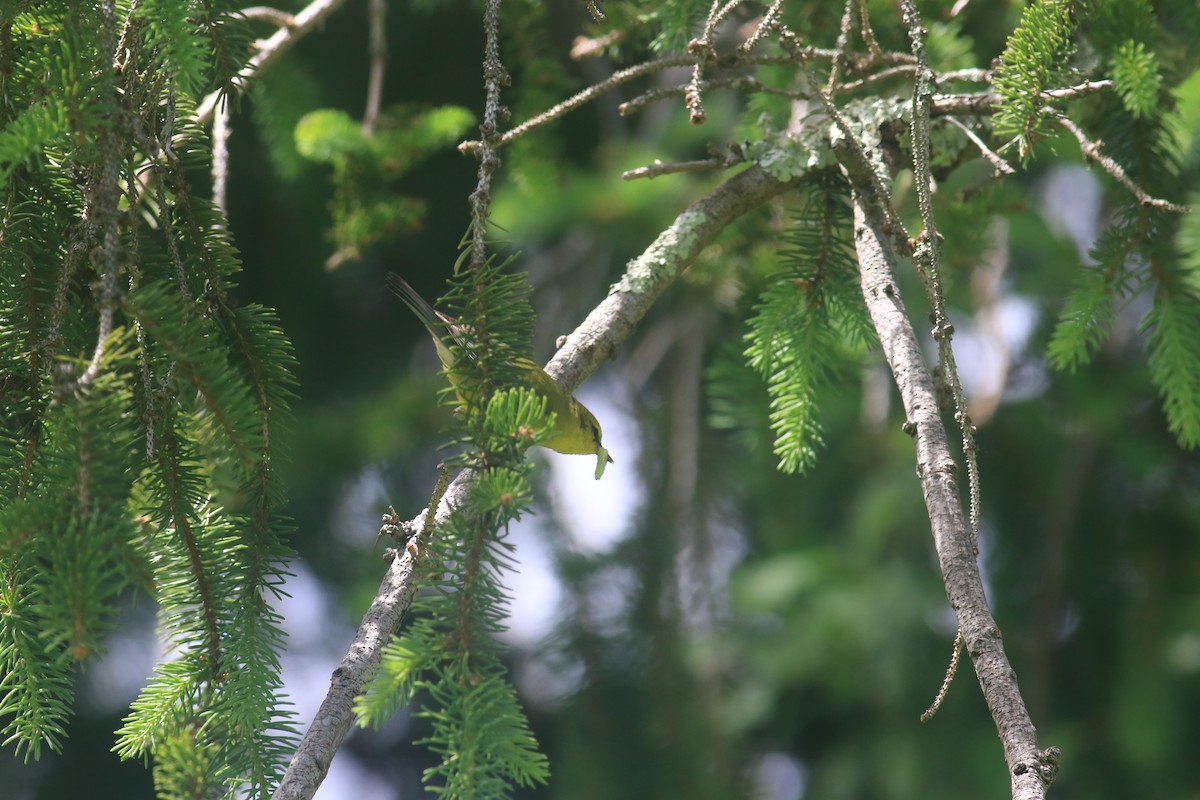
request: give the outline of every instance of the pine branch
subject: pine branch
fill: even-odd
[[[1050,364],[1056,369],[1072,372],[1079,366],[1090,361],[1092,353],[1109,335],[1117,301],[1126,298],[1131,290],[1128,263],[1130,255],[1142,243],[1143,235],[1134,224],[1114,224],[1104,230],[1088,255],[1097,263],[1080,270],[1061,310],[1047,349]]]
[[[995,122],[997,133],[1002,136],[1014,136],[1022,163],[1030,156],[1034,142],[1040,134],[1046,103],[1043,92],[1051,87],[1065,69],[1069,56],[1075,51],[1071,36],[1073,24],[1069,7],[1063,0],[1047,0],[1025,7],[1020,25],[1010,36],[994,78],[994,86],[1001,99]]]
[[[857,264],[849,239],[849,213],[844,202],[845,184],[836,173],[816,174],[808,190],[807,200],[788,230],[787,247],[779,253],[787,270],[774,278],[757,303],[746,338],[746,361],[766,382],[771,401],[770,422],[775,434],[775,454],[780,458],[779,469],[784,472],[802,472],[815,463],[817,451],[822,443],[822,428],[816,406],[818,392],[832,383],[832,378],[854,352],[861,352],[870,332],[857,292],[847,291],[856,284]]]
[[[1162,395],[1169,428],[1184,448],[1193,449],[1200,445],[1200,314],[1200,299],[1193,289],[1177,286],[1157,293],[1153,307],[1144,320],[1142,329],[1149,332],[1149,365],[1152,376]]]

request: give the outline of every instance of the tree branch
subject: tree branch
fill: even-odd
[[[687,207],[643,254],[629,263],[622,279],[574,332],[566,337],[545,371],[570,393],[606,359],[611,357],[662,292],[692,263],[699,253],[733,220],[797,185],[800,179],[782,183],[755,165],[732,177]],[[425,515],[405,524],[385,516],[385,528],[417,531],[404,551],[397,551],[345,657],[332,675],[331,686],[272,800],[309,800],[323,779],[338,748],[353,722],[353,703],[377,671],[383,651],[410,606],[418,585],[414,577],[414,557],[419,551],[421,539],[442,523],[470,488],[471,474],[463,471],[454,480],[436,505],[436,516]]]
[[[1189,207],[1153,197],[1131,179],[1119,163],[1104,152],[1100,141],[1092,141],[1081,128],[1066,116],[1060,115],[1054,118],[1059,124],[1070,132],[1078,141],[1082,154],[1089,163],[1097,163],[1132,194],[1136,197],[1141,205],[1167,211],[1186,214],[1192,211]]]
[[[647,74],[694,63],[694,58],[686,55],[675,55],[636,65],[614,73],[606,79],[583,90],[530,119],[510,129],[498,138],[496,146],[503,146],[532,129],[550,122],[583,105],[612,88]],[[458,145],[461,153],[474,153],[482,146],[478,140],[467,140]]]
[[[684,210],[641,255],[629,262],[621,280],[610,289],[610,293],[560,345],[559,349],[545,369],[566,391],[572,391],[605,360],[613,357],[621,344],[661,294],[695,259],[704,248],[733,220],[799,184],[800,178],[785,182],[779,181],[755,164],[730,178]]]
[[[935,117],[947,115],[970,116],[984,116],[993,114],[1001,101],[999,95],[991,90],[976,93],[936,95],[932,98],[931,115]],[[1045,90],[1041,95],[1048,100],[1070,101],[1113,88],[1114,84],[1111,80],[1089,81],[1088,80],[1074,86]]]
[[[268,39],[256,43],[257,52],[239,72],[234,80],[240,92],[248,81],[272,63],[317,26],[333,11],[343,4],[346,0],[314,0],[290,19],[290,23],[282,26]],[[211,119],[223,90],[216,90],[207,95],[197,108],[195,119],[201,124],[207,124]],[[281,18],[274,20],[277,24],[283,22]]]
[[[974,545],[964,517],[956,475],[957,469],[940,416],[936,393],[915,332],[905,312],[895,275],[897,256],[886,228],[886,217],[870,176],[844,147],[839,154],[852,188],[856,248],[860,263],[863,296],[901,396],[906,415],[905,430],[915,437],[919,476],[946,589],[987,704],[998,730],[1010,774],[1013,800],[1041,800],[1057,772],[1058,748],[1038,749],[1034,729],[1003,648],[1001,635],[986,602]]]
[[[418,585],[414,578],[415,561],[411,551],[405,551],[393,560],[372,603],[361,622],[351,646],[332,676],[330,689],[306,732],[273,796],[273,800],[309,800],[326,776],[333,757],[352,724],[354,703],[378,669],[384,647],[398,628],[402,617],[410,606]]]
[[[392,514],[385,515],[381,533],[409,539],[404,549],[387,551],[393,557],[375,597],[364,616],[347,653],[331,676],[331,686],[298,747],[279,785],[272,796],[272,800],[310,800],[326,776],[332,760],[353,722],[355,702],[378,671],[384,647],[391,641],[419,586],[416,573],[423,538],[448,516],[465,495],[470,473],[462,472],[451,486],[447,487],[448,471],[444,471],[425,514],[412,522],[402,523]],[[412,531],[410,538],[402,535]]]

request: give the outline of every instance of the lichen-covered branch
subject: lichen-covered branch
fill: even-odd
[[[546,367],[546,371],[566,390],[572,391],[605,360],[614,356],[618,348],[660,295],[694,260],[704,248],[733,220],[772,198],[796,186],[801,180],[779,181],[756,164],[732,177],[692,204],[677,217],[642,254],[629,263],[621,280],[611,288],[610,293],[562,343],[559,350]]]
[[[409,607],[419,583],[414,579],[415,560],[410,552],[400,552],[386,572],[378,592],[361,622],[351,646],[332,676],[330,688],[291,761],[283,779],[273,794],[273,800],[307,800],[312,797],[326,775],[333,757],[352,724],[354,703],[378,669],[384,647],[398,628],[401,619]]]

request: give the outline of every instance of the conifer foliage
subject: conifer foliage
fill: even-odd
[[[1082,369],[1108,341],[1115,320],[1142,298],[1141,343],[1171,431],[1185,448],[1200,442],[1200,195],[1185,196],[1200,174],[1200,72],[1183,39],[1200,28],[1192,0],[1038,0],[1012,5],[1008,41],[984,57],[952,19],[967,3],[807,3],[680,0],[590,3],[595,26],[580,47],[615,61],[646,59],[512,127],[510,108],[541,100],[537,70],[506,69],[500,60],[500,0],[486,3],[483,140],[459,146],[481,157],[470,247],[459,261],[441,306],[460,320],[445,399],[458,410],[451,467],[467,487],[434,526],[438,503],[402,554],[420,586],[406,630],[383,650],[378,674],[353,709],[363,724],[379,724],[410,702],[429,725],[424,742],[441,760],[424,775],[431,790],[449,800],[495,799],[547,781],[549,771],[501,662],[506,573],[515,561],[507,530],[533,503],[525,452],[554,421],[544,398],[521,386],[534,325],[526,278],[485,256],[492,177],[502,163],[532,186],[552,170],[543,150],[514,140],[629,81],[656,80],[620,108],[627,114],[671,97],[690,124],[731,116],[706,161],[655,162],[626,177],[740,168],[687,208],[615,286],[586,347],[563,346],[585,374],[623,342],[656,299],[726,224],[768,201],[780,206],[741,282],[757,290],[740,356],[766,385],[779,468],[799,472],[814,465],[824,434],[818,401],[838,373],[880,340],[907,402],[928,372],[901,297],[909,280],[890,273],[901,262],[922,285],[938,349],[938,394],[962,432],[961,454],[946,452],[933,384],[904,426],[947,477],[966,462],[968,515],[951,480],[928,497],[931,523],[971,535],[963,556],[942,559],[973,576],[981,506],[974,429],[953,355],[949,304],[967,305],[947,264],[981,240],[988,185],[1034,164],[1040,152],[1075,146],[1107,185],[1107,225],[1063,292],[1045,356],[1057,370]],[[196,183],[213,159],[200,111],[211,97],[233,106],[255,52],[249,24],[232,1],[104,0],[94,3],[0,1],[0,729],[7,744],[29,759],[63,746],[78,668],[101,652],[131,593],[152,596],[168,651],[115,735],[119,756],[151,760],[160,797],[266,796],[298,741],[280,694],[281,622],[274,608],[288,560],[276,462],[293,386],[291,349],[271,310],[235,300],[240,260],[222,211]],[[333,267],[419,221],[424,208],[395,183],[432,150],[462,136],[473,116],[460,108],[397,108],[362,126],[338,109],[313,110],[294,129],[295,154],[332,167]],[[1044,792],[1057,772],[1057,748],[1037,749],[1024,707],[1017,733],[1004,741],[1009,775]],[[514,4],[513,60],[537,65],[546,4]],[[753,392],[720,387],[730,409]],[[301,16],[266,10],[286,32]],[[691,72],[684,85],[664,73],[675,66]],[[731,198],[736,179],[754,191]],[[1158,17],[1185,20],[1176,33]]]
[[[230,3],[7,3],[0,24],[0,194],[0,391],[3,395],[0,456],[0,721],[7,743],[30,758],[61,747],[78,667],[101,652],[129,592],[146,592],[155,599],[168,652],[120,730],[115,749],[122,757],[152,758],[160,797],[209,796],[244,789],[257,797],[273,783],[294,737],[278,696],[281,635],[271,601],[282,581],[286,550],[281,542],[280,488],[275,478],[278,434],[290,401],[291,348],[268,309],[237,303],[231,294],[240,263],[221,216],[190,183],[209,158],[203,130],[188,120],[202,94],[228,85],[239,66],[228,54],[249,53],[245,26],[232,21]]]
[[[816,394],[855,354],[860,353],[872,335],[857,288],[857,266],[849,236],[849,210],[839,196],[845,191],[842,181],[833,174],[822,174],[808,188],[807,197],[787,234],[788,247],[780,252],[789,271],[775,276],[764,293],[756,314],[751,320],[746,354],[749,365],[765,377],[771,397],[771,423],[776,432],[775,454],[780,458],[779,468],[786,472],[802,471],[816,462],[816,449],[822,444],[820,419],[816,411]]]
[[[532,315],[524,275],[505,274],[491,261],[474,270],[463,269],[466,253],[447,299],[469,340],[451,343],[456,363],[446,371],[456,389],[446,399],[460,408],[462,454],[447,465],[471,470],[473,479],[466,497],[431,539],[421,569],[434,590],[419,596],[413,604],[415,620],[384,652],[379,675],[355,708],[363,724],[380,724],[416,698],[422,703],[419,715],[431,721],[431,733],[421,741],[442,759],[426,773],[427,786],[444,798],[508,798],[511,786],[544,783],[548,775],[547,762],[530,731],[500,657],[502,649],[494,636],[502,630],[508,602],[502,574],[513,567],[514,551],[507,539],[507,526],[531,506],[530,466],[521,456],[554,423],[544,398],[524,387],[514,387],[521,377],[515,361],[530,349]]]

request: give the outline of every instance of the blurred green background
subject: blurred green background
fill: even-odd
[[[553,770],[549,787],[517,796],[553,798],[996,799],[1010,796],[1002,753],[974,677],[965,665],[935,720],[917,722],[942,680],[954,633],[895,392],[877,356],[841,375],[821,403],[826,443],[816,467],[799,478],[774,471],[765,388],[739,362],[748,315],[774,264],[771,233],[787,222],[786,208],[738,221],[646,318],[617,360],[591,379],[579,394],[599,416],[617,464],[596,484],[588,460],[542,456],[540,512],[513,534],[523,569],[513,576],[512,674]],[[1179,450],[1168,433],[1136,329],[1145,301],[1131,301],[1093,364],[1072,375],[1052,372],[1044,348],[1065,291],[1118,195],[1106,179],[1082,169],[1076,147],[1049,147],[992,198],[993,216],[975,220],[948,202],[944,210],[960,365],[976,403],[983,482],[982,560],[987,590],[1042,743],[1061,746],[1064,766],[1052,797],[1200,799],[1200,475],[1200,458]],[[233,123],[229,213],[245,263],[241,298],[273,307],[297,349],[299,395],[284,476],[296,525],[285,675],[303,725],[310,717],[384,569],[375,539],[382,510],[415,516],[432,490],[447,411],[437,405],[436,361],[419,325],[383,287],[386,271],[398,271],[431,299],[440,293],[466,225],[476,163],[447,145],[401,179],[396,188],[426,205],[423,221],[330,271],[330,169],[288,152],[289,132],[303,112],[330,107],[361,117],[368,65],[365,4],[351,1],[272,70]],[[732,95],[709,97],[709,124],[690,129],[680,103],[664,102],[633,118],[617,117],[614,105],[637,91],[614,92],[507,150],[495,191],[496,234],[534,285],[541,361],[603,295],[629,259],[720,176],[690,174],[623,183],[619,172],[654,160],[688,160],[737,135],[740,106]],[[32,765],[0,757],[5,798],[152,797],[149,772],[112,756],[113,731],[157,655],[151,608],[134,604],[107,657],[81,674],[82,698],[66,752]],[[392,4],[385,104],[460,105],[480,114],[482,32],[475,3]],[[581,2],[558,0],[542,6],[512,2],[505,43],[517,122],[611,72],[611,61],[567,58],[574,37],[593,28]],[[421,725],[404,716],[386,729],[352,733],[318,798],[417,798],[428,754],[412,745]],[[975,1],[957,20],[982,65],[999,52],[1020,8]],[[872,4],[880,38],[900,35],[891,4]],[[914,317],[925,313],[911,274],[905,288]]]

